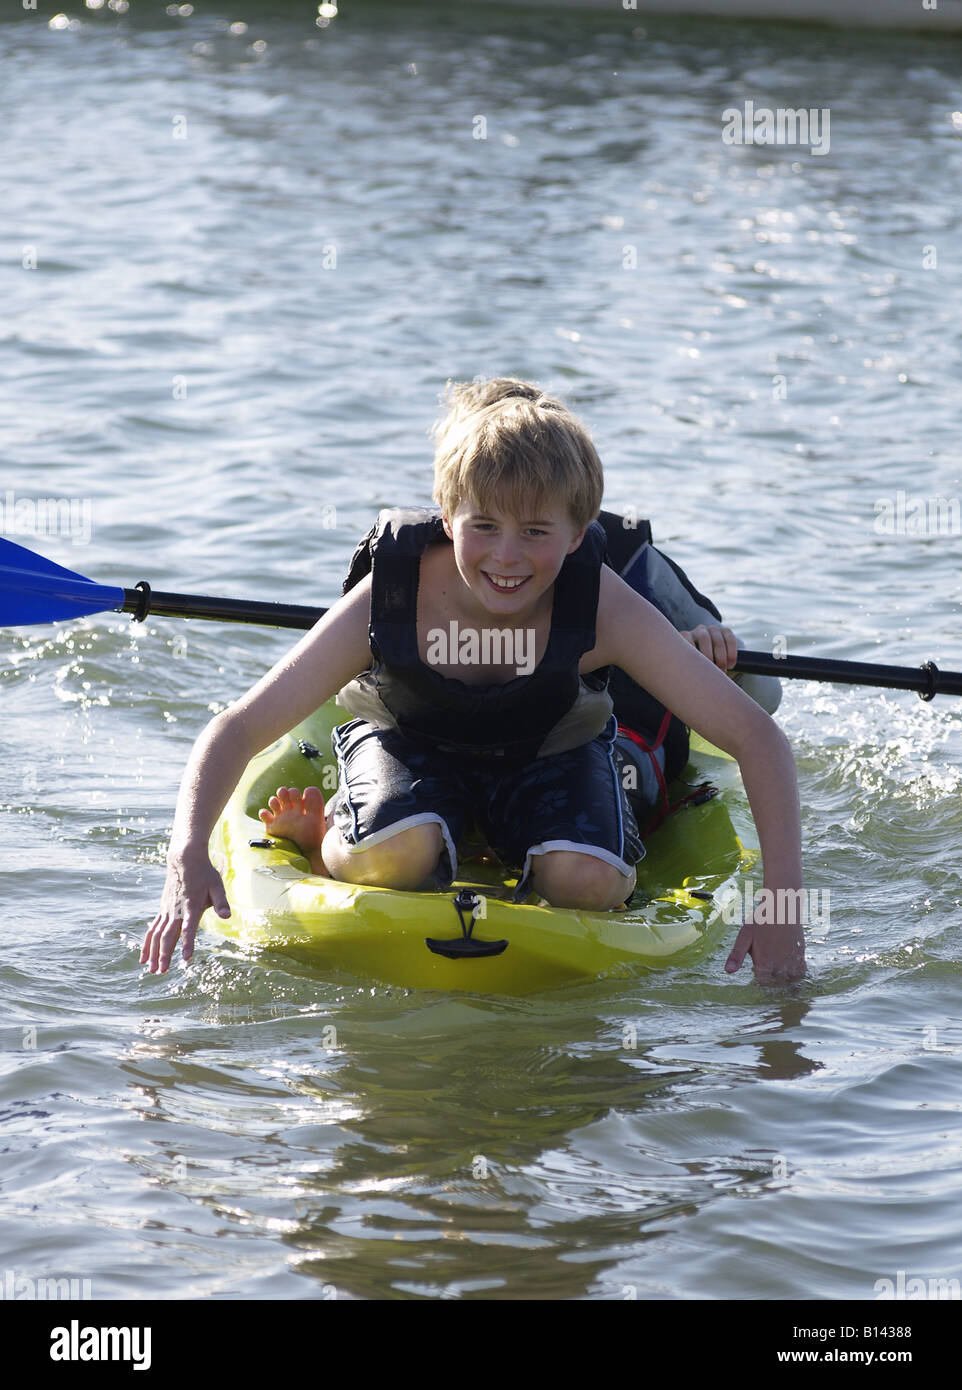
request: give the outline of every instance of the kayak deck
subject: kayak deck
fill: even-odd
[[[735,762],[695,737],[685,781],[712,781],[722,795],[675,813],[646,842],[647,856],[638,867],[638,889],[626,911],[598,913],[543,907],[534,895],[520,905],[511,900],[516,881],[495,862],[474,857],[461,862],[459,880],[445,892],[410,892],[346,883],[311,875],[304,855],[291,842],[277,838],[271,847],[251,847],[250,841],[264,841],[265,830],[256,813],[281,786],[320,786],[328,798],[336,787],[337,767],[330,749],[331,729],[350,715],[329,702],[250,762],[211,837],[211,858],[223,877],[233,916],[225,921],[208,909],[202,923],[247,945],[274,948],[306,959],[325,971],[342,971],[404,988],[523,995],[591,978],[630,977],[647,968],[695,959],[726,931],[719,915],[711,925],[712,903],[755,858],[742,844],[729,812],[738,778]],[[451,959],[428,948],[426,937],[443,943],[463,936],[454,898],[460,888],[472,888],[483,901],[472,933],[474,940],[508,942],[500,954]],[[672,787],[676,799],[686,788]]]

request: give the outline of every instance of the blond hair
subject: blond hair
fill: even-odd
[[[449,412],[432,429],[436,441],[434,494],[445,515],[451,517],[463,501],[472,501],[484,513],[492,506],[519,517],[525,507],[545,501],[562,500],[579,529],[598,516],[603,492],[602,465],[586,428],[570,411],[535,385],[515,378],[495,378],[480,382],[448,384],[444,400]]]

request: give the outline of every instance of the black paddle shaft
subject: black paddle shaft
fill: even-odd
[[[328,609],[268,602],[155,591],[145,580],[134,589],[124,589],[124,602],[121,611],[132,613],[135,620],[142,621],[149,615],[182,617],[245,623],[305,630],[310,628],[326,613]]]
[[[918,668],[795,656],[776,657],[768,653],[740,650],[734,670],[748,674],[772,675],[786,678],[854,684],[915,691],[927,702],[937,694],[962,695],[962,672],[940,671],[933,662],[927,662]]]
[[[734,670],[743,673],[916,691],[926,702],[938,694],[962,695],[962,673],[939,671],[933,662],[927,662],[918,668],[795,656],[776,657],[768,653],[740,649]],[[144,580],[135,589],[124,589],[123,611],[132,613],[136,620],[144,620],[149,614],[268,625],[283,628],[307,630],[327,612],[324,608],[156,591]]]

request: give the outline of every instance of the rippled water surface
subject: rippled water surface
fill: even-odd
[[[5,4],[1,26],[0,448],[4,533],[104,582],[322,604],[333,599],[354,544],[381,505],[430,499],[430,428],[445,379],[519,373],[562,395],[590,427],[606,466],[608,504],[653,517],[656,538],[716,602],[748,645],[863,659],[962,666],[960,534],[935,526],[886,535],[878,519],[918,499],[959,499],[961,44],[955,39],[468,6],[344,4],[336,22],[317,29],[312,5],[199,5],[182,18],[134,0],[127,15],[69,7],[67,28]],[[793,683],[779,713],[799,760],[807,883],[831,891],[831,925],[811,927],[809,979],[782,991],[723,974],[724,949],[692,967],[516,1000],[407,994],[205,937],[191,967],[147,977],[135,949],[157,902],[180,770],[205,719],[250,686],[293,640],[280,632],[114,615],[3,632],[0,791],[6,896],[0,959],[3,1266],[26,1276],[83,1276],[102,1297],[874,1299],[880,1278],[962,1278],[962,1013],[960,1009],[962,772],[957,701]],[[831,109],[831,150],[723,143],[722,111],[744,104]],[[17,500],[72,499],[75,523],[16,534]]]

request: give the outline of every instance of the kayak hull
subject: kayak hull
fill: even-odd
[[[404,988],[523,996],[594,978],[625,978],[665,964],[694,960],[729,930],[712,906],[756,857],[736,829],[730,813],[738,767],[704,743],[693,754],[685,779],[712,781],[724,794],[675,814],[647,841],[648,855],[639,867],[639,889],[627,911],[591,913],[540,906],[534,896],[519,905],[511,900],[516,880],[495,863],[475,857],[460,865],[461,878],[445,892],[409,892],[343,883],[310,874],[308,862],[293,843],[279,839],[263,846],[265,830],[256,813],[279,786],[318,785],[328,797],[336,785],[336,766],[329,746],[332,727],[351,716],[331,702],[255,757],[242,776],[211,839],[211,858],[223,877],[232,915],[224,920],[208,909],[202,924],[249,946],[273,949],[304,958],[325,972],[340,972]],[[427,938],[445,944],[464,935],[453,898],[460,887],[470,887],[483,902],[471,935],[484,942],[507,941],[501,953],[453,959],[428,948]]]

